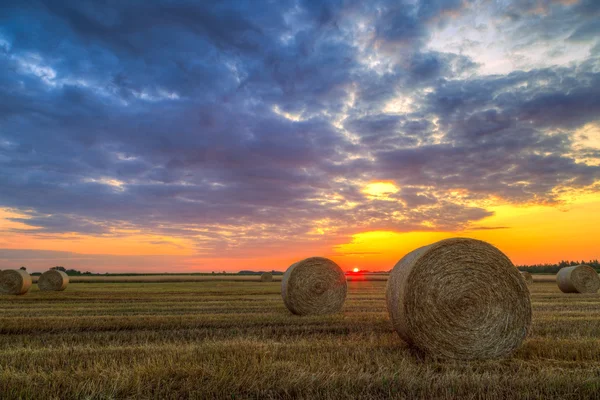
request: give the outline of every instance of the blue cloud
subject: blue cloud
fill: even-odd
[[[200,249],[233,249],[280,240],[314,240],[314,221],[327,221],[340,236],[368,229],[460,229],[492,213],[447,197],[447,189],[463,188],[474,200],[497,195],[510,202],[553,202],[558,187],[589,187],[600,179],[599,167],[574,159],[575,129],[597,121],[600,114],[598,60],[593,51],[584,61],[562,66],[544,66],[498,75],[478,75],[478,64],[463,54],[433,51],[428,44],[435,29],[452,23],[455,16],[472,8],[467,1],[414,2],[287,1],[141,2],[111,2],[101,5],[72,1],[7,2],[0,13],[0,94],[0,204],[25,216],[13,220],[36,228],[36,234],[81,233],[91,235],[115,235],[124,227],[194,239]],[[590,16],[597,12],[593,1],[568,7],[551,3],[547,15],[535,14],[533,7],[517,1],[507,8],[490,4],[489,18],[522,37],[523,42],[593,40]],[[371,199],[362,192],[362,186],[373,180],[392,180],[402,188],[391,200]],[[598,159],[597,149],[577,147],[588,159]],[[510,11],[520,18],[503,18]]]

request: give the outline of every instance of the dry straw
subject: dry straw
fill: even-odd
[[[522,275],[525,281],[528,285],[533,283],[534,282],[532,274],[526,271],[521,271],[521,275]]]
[[[39,278],[37,283],[40,290],[43,291],[61,291],[65,290],[69,283],[69,277],[65,272],[56,270],[49,270],[42,274]]]
[[[578,266],[566,267],[560,269],[556,277],[557,283],[561,291],[565,293],[596,293],[600,288],[600,279],[594,269],[587,265],[576,265]]]
[[[282,295],[284,303],[291,312],[298,315],[318,315],[339,312],[344,304],[347,292],[347,284],[345,274],[336,263],[326,258],[318,257],[311,257],[291,265],[282,277]]]
[[[32,283],[31,276],[25,271],[20,269],[18,270],[4,270],[0,272],[0,294],[21,295],[27,293]]]
[[[531,307],[529,291],[523,277],[506,256],[492,245],[478,240],[463,238],[455,238],[445,240],[414,250],[399,261],[391,272],[388,282],[386,297],[388,310],[393,326],[402,339],[428,355],[436,357],[460,359],[489,359],[508,355],[518,347],[527,335],[531,324]]]
[[[261,282],[271,282],[273,281],[273,277],[272,273],[268,272],[263,272],[260,278]]]

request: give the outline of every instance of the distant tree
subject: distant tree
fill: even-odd
[[[518,266],[518,269],[522,271],[527,271],[533,273],[540,273],[555,274],[562,268],[581,264],[585,264],[590,266],[600,273],[600,264],[597,259],[585,262],[585,260],[579,261],[570,261],[562,260],[556,264],[542,264],[524,265]]]
[[[51,269],[60,271],[66,273],[66,274],[71,276],[76,275],[80,275],[82,274],[81,271],[74,269],[67,269],[61,266],[56,266],[52,268]],[[92,274],[90,273],[88,272],[88,274]]]
[[[21,270],[22,270],[26,271],[26,267],[25,266],[21,266],[20,269]]]
[[[80,271],[78,271],[73,269],[69,269],[65,271],[63,271],[69,275],[80,275]]]

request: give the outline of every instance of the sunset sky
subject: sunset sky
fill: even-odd
[[[25,265],[29,271],[43,271],[55,265],[96,272],[186,272],[284,269],[298,259],[317,255],[330,257],[346,269],[388,270],[410,250],[443,238],[463,236],[486,240],[500,248],[517,264],[600,258],[600,0],[465,1],[333,0],[165,1],[5,1],[0,8],[0,270]]]

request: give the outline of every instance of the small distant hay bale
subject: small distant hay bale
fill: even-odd
[[[336,263],[326,258],[318,257],[311,257],[293,264],[286,271],[282,279],[282,297],[287,308],[293,313],[299,315],[319,315],[339,312],[344,304],[347,292],[347,283],[345,274]]]
[[[596,293],[600,288],[600,278],[593,268],[587,265],[579,265],[575,266],[561,268],[558,272],[556,277],[557,283],[561,291],[565,293]]]
[[[528,285],[534,283],[532,274],[526,271],[521,271],[521,274],[525,281]]]
[[[0,272],[0,294],[17,295],[22,295],[26,293],[30,289],[32,282],[31,276],[24,270],[19,269],[17,270],[4,270]]]
[[[56,270],[50,270],[43,273],[39,278],[37,283],[40,290],[43,291],[61,291],[65,290],[69,283],[69,277],[65,272]]]
[[[454,238],[445,240],[417,249],[403,257],[395,266],[389,276],[386,294],[387,309],[394,328],[402,339],[422,352],[434,357],[458,359],[487,359],[506,356],[518,348],[529,332],[532,314],[530,296],[525,281],[509,259],[495,247],[482,241],[464,238]]]
[[[260,278],[261,282],[271,282],[273,281],[273,277],[272,273],[268,272],[263,272]]]

